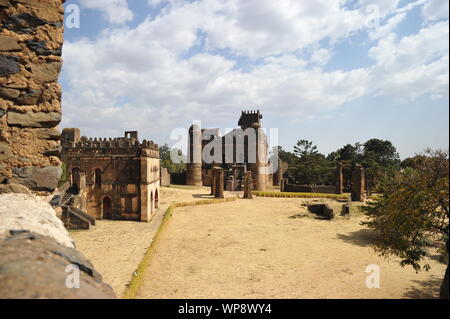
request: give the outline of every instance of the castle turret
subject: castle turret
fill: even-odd
[[[255,111],[244,111],[241,113],[241,117],[238,123],[242,130],[254,129],[256,138],[255,144],[251,143],[247,145],[249,152],[255,152],[255,157],[249,156],[248,159],[248,169],[252,172],[254,189],[260,191],[264,191],[265,189],[267,176],[265,172],[267,156],[267,147],[265,134],[261,129],[261,119],[263,118],[259,110]]]

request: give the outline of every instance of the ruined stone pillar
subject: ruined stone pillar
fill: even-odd
[[[246,172],[245,176],[244,185],[244,193],[243,198],[246,199],[252,199],[253,197],[252,193],[253,189],[253,183],[252,172]]]
[[[283,178],[281,179],[280,188],[280,192],[284,192],[286,191],[286,187],[288,182],[288,179],[287,178]]]
[[[336,172],[336,194],[343,194],[344,190],[343,183],[343,167],[342,163],[338,163],[337,165]]]
[[[223,169],[219,168],[216,170],[215,177],[215,185],[216,183],[215,190],[215,198],[224,198],[224,173]]]
[[[365,173],[364,168],[360,165],[356,165],[353,170],[352,175],[352,191],[351,195],[352,201],[356,201],[363,202],[365,198]]]
[[[7,180],[13,183],[21,184],[35,191],[52,191],[56,188],[62,172],[60,159],[58,159],[60,135],[57,126],[61,120],[61,88],[57,81],[62,65],[61,55],[63,40],[63,0],[0,0],[0,182]]]
[[[211,195],[215,196],[216,184],[216,175],[217,169],[215,168],[212,169],[211,184],[211,192],[210,196]]]
[[[202,136],[200,127],[196,125],[192,125],[189,130],[188,158],[186,173],[186,184],[192,186],[203,186],[202,177]]]

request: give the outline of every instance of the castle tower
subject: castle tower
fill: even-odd
[[[264,172],[267,168],[267,143],[265,133],[261,130],[261,119],[263,118],[259,110],[255,111],[244,111],[241,113],[241,117],[238,123],[242,130],[255,129],[256,139],[255,143],[249,141],[247,145],[249,152],[255,152],[256,156],[256,162],[253,163],[247,162],[247,168],[252,172],[254,189],[260,191],[264,191],[266,186],[267,173]],[[254,158],[248,157],[248,161],[253,161]]]
[[[202,135],[201,128],[197,125],[193,124],[189,129],[188,156],[188,160],[186,174],[186,184],[192,186],[203,186],[202,179]]]

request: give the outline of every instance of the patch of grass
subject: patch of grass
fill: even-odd
[[[254,191],[252,192],[255,196],[262,197],[284,198],[315,198],[336,199],[348,199],[349,197],[348,195],[344,194],[336,194],[314,193],[301,193],[279,192],[270,192]]]
[[[133,275],[131,281],[128,285],[122,299],[135,299],[137,295],[139,289],[142,285],[144,278],[146,270],[150,264],[155,248],[160,240],[161,234],[166,227],[172,215],[175,208],[180,207],[196,206],[223,203],[235,201],[239,198],[237,197],[229,197],[231,198],[201,200],[190,202],[180,202],[170,205],[164,214],[163,219],[159,228],[150,246],[145,253],[143,258]]]

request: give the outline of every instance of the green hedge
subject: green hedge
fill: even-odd
[[[315,198],[336,199],[349,199],[349,196],[346,194],[341,194],[343,195],[337,194],[315,193],[304,193],[282,192],[270,192],[256,191],[251,192],[256,196],[261,197],[283,198]]]

